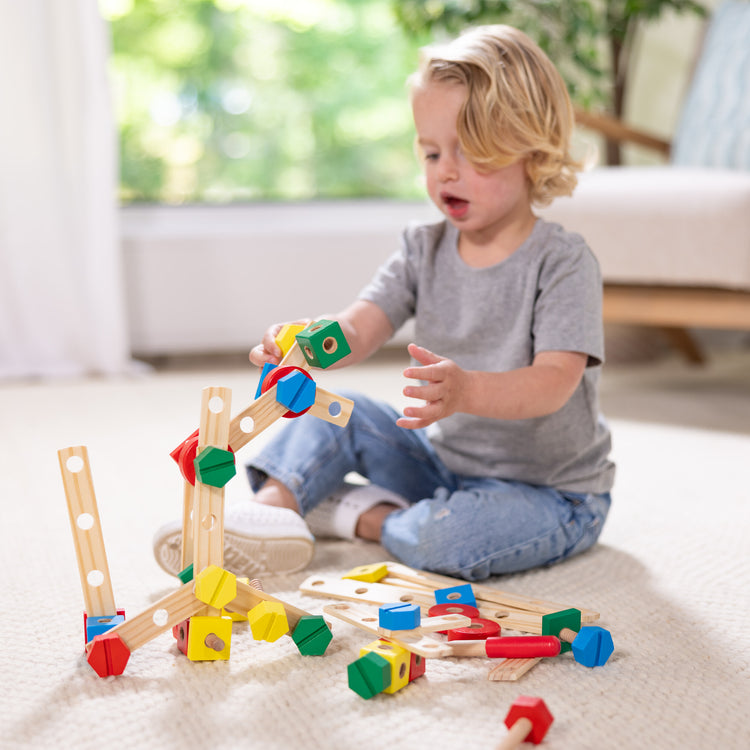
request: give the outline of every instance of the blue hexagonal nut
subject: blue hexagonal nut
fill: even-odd
[[[294,414],[298,414],[308,409],[314,404],[316,395],[316,383],[301,371],[294,371],[279,379],[276,385],[276,400]]]
[[[613,640],[609,630],[596,626],[588,626],[581,629],[572,643],[572,649],[575,660],[587,667],[604,666],[614,650]]]

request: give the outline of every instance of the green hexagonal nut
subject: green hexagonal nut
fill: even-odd
[[[236,473],[235,458],[233,452],[213,446],[209,446],[200,452],[193,461],[197,480],[206,485],[221,488],[225,486],[228,481],[234,477]]]
[[[316,656],[324,654],[333,637],[329,627],[322,616],[306,615],[300,618],[292,634],[292,638],[297,646],[299,651],[303,655],[311,655]]]
[[[572,645],[572,649],[575,660],[579,663],[589,667],[604,666],[614,650],[613,640],[609,631],[599,626],[588,626],[581,628]]]
[[[347,670],[349,687],[364,699],[368,699],[382,692],[390,686],[391,680],[391,665],[385,658],[374,652],[369,652],[348,665]]]
[[[310,366],[324,369],[339,361],[351,352],[349,345],[338,322],[324,319],[313,323],[296,335],[296,340],[305,358]]]

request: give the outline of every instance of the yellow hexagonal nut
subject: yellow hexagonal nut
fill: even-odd
[[[232,629],[232,622],[230,618],[211,616],[192,616],[189,621],[187,651],[188,658],[193,661],[229,660]]]
[[[279,602],[263,601],[248,612],[248,619],[254,639],[274,642],[290,630],[284,606]]]
[[[361,649],[359,655],[360,657],[370,652],[376,653],[384,658],[389,662],[391,669],[391,685],[382,691],[391,694],[396,692],[408,684],[409,680],[410,663],[411,655],[409,651],[391,642],[383,640],[379,640],[371,643]]]
[[[215,565],[210,565],[205,568],[195,577],[194,592],[196,598],[212,607],[220,609],[236,598],[237,594],[236,578],[234,574]]]

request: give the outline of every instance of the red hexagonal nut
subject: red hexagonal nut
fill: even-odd
[[[97,674],[101,677],[122,674],[128,661],[131,652],[118,633],[105,633],[95,637],[88,652],[87,660]]]
[[[531,728],[522,741],[538,744],[542,741],[554,719],[542,698],[520,695],[513,703],[505,719],[506,726],[511,730],[520,719],[527,719],[531,724]]]

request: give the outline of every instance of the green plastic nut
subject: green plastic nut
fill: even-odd
[[[224,487],[228,481],[236,475],[235,457],[231,451],[209,446],[200,452],[194,460],[195,471],[197,480],[204,484],[219,488]]]
[[[297,646],[299,651],[303,655],[307,655],[318,656],[324,654],[333,637],[329,627],[322,616],[312,615],[305,615],[300,618],[292,634],[292,638]]]
[[[364,699],[368,699],[382,692],[391,685],[391,665],[385,658],[374,652],[369,652],[349,664],[347,670],[349,687]]]

